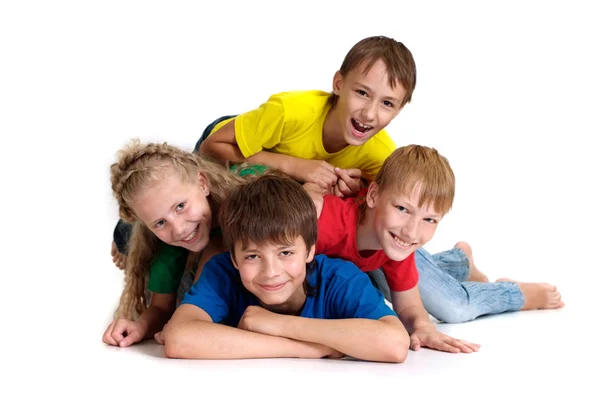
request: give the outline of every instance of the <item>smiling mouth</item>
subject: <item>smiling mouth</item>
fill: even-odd
[[[286,283],[284,281],[284,283],[277,285],[259,285],[261,288],[267,291],[276,291],[284,287]]]
[[[403,249],[410,249],[414,244],[412,243],[406,242],[402,240],[391,232],[390,233],[393,239],[398,246]]]
[[[195,229],[185,238],[180,240],[182,242],[187,243],[191,243],[197,236],[199,228],[199,225],[197,225]]]
[[[369,131],[373,129],[373,127],[368,125],[363,124],[357,120],[353,118],[351,118],[351,123],[355,131],[357,132],[358,136],[362,136],[366,135]]]

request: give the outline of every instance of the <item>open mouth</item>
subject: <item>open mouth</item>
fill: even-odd
[[[198,236],[198,232],[199,226],[198,224],[195,229],[185,238],[180,240],[180,241],[185,243],[188,244],[192,243]]]
[[[366,125],[353,118],[351,118],[351,123],[354,130],[355,135],[361,137],[366,135],[369,131],[373,129],[373,127],[368,125]]]
[[[407,242],[406,242],[402,240],[391,232],[390,233],[394,241],[401,249],[408,250],[415,244]]]

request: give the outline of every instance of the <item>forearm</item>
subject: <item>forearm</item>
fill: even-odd
[[[321,344],[358,359],[387,362],[403,362],[408,351],[409,339],[407,332],[394,315],[380,320],[373,320],[357,318],[328,320],[286,316],[287,320],[284,324],[282,335],[289,338]]]
[[[266,335],[205,321],[182,321],[168,324],[164,332],[166,356],[172,358],[201,359],[239,359],[262,358],[320,358],[325,355],[322,346],[284,338]]]
[[[235,144],[223,142],[209,141],[207,140],[201,144],[200,149],[200,153],[207,155],[215,159],[220,161],[225,162],[229,161],[235,163],[242,163],[245,159],[238,146]]]
[[[415,330],[420,328],[432,326],[432,323],[429,317],[429,315],[424,307],[415,305],[403,308],[398,307],[397,305],[393,304],[393,307],[402,323],[406,328],[409,334],[412,334]]]
[[[145,310],[137,321],[142,324],[145,329],[146,333],[144,337],[145,339],[152,338],[156,332],[161,331],[172,315],[173,311],[169,311],[152,305]]]
[[[272,152],[263,150],[251,156],[247,160],[248,162],[254,164],[260,164],[265,165],[271,168],[282,172],[297,179],[295,175],[296,170],[295,165],[295,160],[298,158],[291,156]]]

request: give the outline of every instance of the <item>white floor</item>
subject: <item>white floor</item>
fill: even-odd
[[[600,163],[597,151],[600,68],[597,40],[600,30],[593,2],[505,1],[501,2],[315,1],[290,2],[288,11],[263,1],[166,3],[110,1],[1,2],[0,8],[0,94],[2,253],[0,356],[0,399],[58,396],[62,398],[198,398],[217,395],[264,399],[377,398],[536,398],[597,398],[598,355],[597,299],[600,263],[597,256],[600,221],[598,187]],[[560,311],[539,311],[486,317],[461,325],[439,325],[443,332],[483,344],[478,354],[454,355],[424,350],[412,353],[403,365],[323,360],[180,361],[164,359],[161,346],[149,342],[123,350],[102,345],[101,337],[121,291],[122,273],[112,266],[108,250],[117,210],[109,186],[108,168],[116,151],[132,137],[164,141],[191,149],[204,127],[216,117],[255,108],[274,93],[289,90],[330,89],[331,79],[349,48],[362,37],[384,34],[403,41],[414,54],[419,75],[414,97],[387,129],[399,145],[417,143],[433,146],[449,158],[457,177],[456,203],[427,247],[431,251],[445,250],[461,239],[472,243],[478,266],[493,279],[504,277],[557,284],[567,306]]]

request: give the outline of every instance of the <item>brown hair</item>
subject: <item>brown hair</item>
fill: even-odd
[[[160,144],[156,143],[141,144],[139,140],[135,139],[117,153],[117,161],[110,166],[112,191],[118,202],[120,218],[133,224],[133,228],[125,270],[125,285],[115,317],[131,318],[142,313],[145,307],[144,290],[147,284],[150,266],[161,242],[137,217],[130,205],[134,198],[149,185],[159,182],[166,172],[174,171],[179,174],[182,180],[194,182],[198,172],[204,174],[207,180],[210,192],[209,203],[215,212],[214,207],[222,203],[232,189],[248,180],[230,172],[222,166],[195,153],[191,153],[165,143]]]
[[[455,177],[448,160],[433,148],[417,145],[408,145],[396,149],[384,162],[374,180],[380,191],[393,190],[400,194],[410,194],[418,186],[420,191],[419,196],[419,207],[432,205],[436,211],[444,215],[451,209],[455,192]],[[366,202],[362,202],[360,206],[362,217],[366,210]]]
[[[219,215],[223,236],[224,245],[235,260],[235,244],[241,242],[243,249],[251,242],[258,245],[268,243],[289,244],[295,241],[298,236],[302,237],[306,245],[307,251],[316,244],[317,236],[317,220],[316,209],[313,201],[309,195],[299,183],[287,176],[273,171],[262,176],[235,189],[221,207]],[[304,289],[308,295],[315,295],[316,288],[308,285],[308,276],[315,264],[312,262],[307,265],[307,276],[304,283]]]
[[[405,97],[402,101],[401,106],[403,106],[411,101],[412,95],[416,86],[416,65],[411,52],[404,44],[393,39],[383,36],[372,36],[364,39],[355,44],[347,54],[341,66],[339,71],[344,78],[354,69],[363,66],[364,72],[368,72],[373,65],[379,60],[383,61],[387,68],[390,87],[394,88],[399,81],[406,91]],[[330,100],[334,108],[339,96],[331,93]]]

